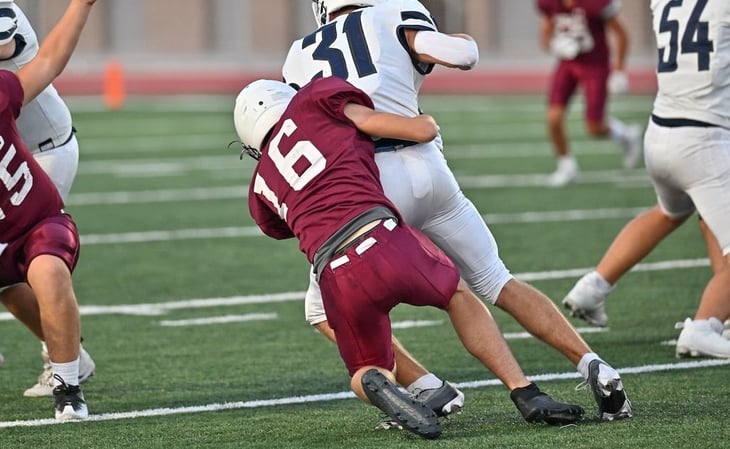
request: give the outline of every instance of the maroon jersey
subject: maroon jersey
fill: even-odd
[[[55,186],[35,160],[19,136],[15,123],[22,106],[24,94],[20,81],[14,73],[0,69],[0,244],[7,244],[26,233],[37,224],[47,218],[59,214],[64,205]]]
[[[610,61],[605,25],[606,21],[618,14],[619,6],[617,0],[537,0],[537,6],[541,13],[549,18],[552,22],[555,33],[568,33],[574,36],[579,37],[590,43],[590,50],[580,53],[573,61],[580,63],[599,63],[608,65]]]
[[[312,263],[315,253],[326,240],[354,218],[371,209],[384,206],[396,213],[396,209],[383,193],[378,170],[374,160],[374,144],[370,137],[360,132],[344,113],[344,107],[351,102],[373,108],[372,102],[366,94],[342,79],[330,77],[315,80],[302,88],[294,97],[273,131],[254,172],[249,191],[249,210],[257,224],[265,234],[278,239],[297,237],[302,251]]]

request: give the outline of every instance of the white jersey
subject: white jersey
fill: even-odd
[[[286,82],[302,87],[316,77],[335,76],[343,78],[370,95],[377,110],[411,117],[419,114],[418,91],[433,66],[420,63],[411,58],[404,31],[408,29],[428,31],[438,31],[429,11],[417,0],[390,0],[374,6],[359,9],[340,17],[293,44],[283,67],[283,77]],[[463,277],[475,291],[491,302],[495,302],[503,286],[513,277],[499,257],[496,241],[478,211],[461,190],[443,155],[441,141],[440,136],[432,142],[380,151],[377,147],[375,157],[384,191],[408,223],[422,231],[454,261]],[[309,288],[305,296],[305,314],[310,324],[318,324],[326,319],[320,291],[312,271]]]
[[[371,7],[367,7],[337,18],[308,36],[293,42],[283,67],[283,77],[286,82],[300,87],[317,77],[336,76],[345,79],[371,97],[377,110],[412,117],[419,114],[418,92],[426,76],[434,66],[419,63],[411,58],[404,34],[405,29],[437,31],[436,25],[427,9],[420,2],[413,0],[393,0]]]
[[[24,106],[17,121],[17,127],[21,137],[33,154],[61,145],[71,137],[72,128],[72,120],[70,111],[53,86],[49,85],[32,101]],[[0,69],[9,70],[15,72],[30,61],[37,54],[39,46],[37,37],[27,18],[17,5],[12,5],[18,17],[18,29],[15,37],[16,45],[16,55],[7,60],[0,60]]]
[[[681,2],[666,0],[652,0],[653,26],[656,36],[659,58],[657,69],[658,91],[652,114],[662,118],[689,119],[724,127],[730,129],[730,0],[688,0]]]

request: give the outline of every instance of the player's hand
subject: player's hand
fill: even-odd
[[[629,88],[629,83],[628,78],[625,72],[617,70],[611,73],[608,80],[608,89],[611,94],[618,95],[627,93]]]
[[[97,0],[75,0],[81,2],[83,4],[89,5],[93,5],[96,1]]]
[[[553,38],[550,43],[550,52],[559,58],[565,60],[572,60],[580,53],[580,45],[577,40],[565,35],[558,35]]]

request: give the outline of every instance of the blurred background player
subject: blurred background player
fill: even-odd
[[[462,276],[479,295],[508,313],[535,337],[556,349],[573,363],[590,386],[598,407],[599,419],[608,420],[631,417],[632,411],[619,374],[593,351],[566,319],[550,298],[530,285],[514,278],[499,257],[496,241],[479,212],[461,190],[444,157],[441,136],[426,144],[389,139],[376,141],[376,159],[385,193],[410,225],[420,229],[455,262]],[[377,110],[412,117],[419,114],[418,93],[426,75],[438,64],[451,68],[470,69],[479,61],[478,47],[471,37],[463,34],[448,35],[439,32],[428,10],[416,0],[353,1],[349,0],[314,0],[315,16],[322,28],[293,43],[283,67],[283,78],[288,83],[301,87],[317,77],[334,75],[345,79],[371,96]],[[308,321],[333,341],[335,336],[329,327],[316,281],[312,279],[304,301]],[[434,392],[448,384],[433,376],[419,371],[408,376],[415,379],[408,389]],[[396,346],[399,376],[405,376],[408,368],[421,366],[411,355]]]
[[[37,161],[49,176],[57,188],[63,200],[67,198],[77,171],[79,152],[78,143],[74,133],[70,111],[53,86],[49,84],[38,96],[23,107],[16,123],[20,135]],[[36,34],[24,13],[13,1],[0,1],[0,69],[16,72],[38,53],[38,40]],[[0,300],[9,311],[41,340],[41,354],[43,362],[43,370],[38,377],[36,384],[27,389],[23,394],[28,397],[52,396],[54,384],[47,348],[44,341],[37,304],[33,291],[26,283],[20,283],[0,290]],[[95,362],[81,346],[80,361],[79,382],[83,383],[95,373]]]
[[[640,153],[640,128],[635,125],[628,126],[615,118],[606,118],[606,106],[609,93],[625,93],[629,87],[625,70],[625,63],[628,45],[627,32],[618,17],[620,6],[619,0],[537,0],[537,6],[541,15],[541,45],[559,59],[553,74],[548,95],[547,121],[549,134],[557,161],[557,168],[548,179],[549,185],[557,187],[569,184],[576,180],[579,169],[577,161],[570,151],[565,126],[566,109],[578,86],[582,87],[585,103],[585,123],[587,132],[594,137],[609,138],[620,145],[624,152],[623,163],[625,168],[633,168],[638,164]],[[613,66],[609,49],[607,29],[614,35],[616,45]]]
[[[644,144],[646,165],[654,186],[658,204],[629,222],[617,236],[595,270],[583,276],[564,299],[564,304],[573,314],[595,325],[606,326],[608,321],[604,303],[619,278],[642,259],[665,237],[676,229],[697,210],[702,217],[700,224],[713,268],[713,276],[701,296],[700,304],[693,319],[687,318],[683,323],[676,350],[677,356],[704,356],[730,358],[730,340],[723,337],[723,322],[730,318],[730,177],[730,43],[730,3],[722,0],[703,0],[681,3],[654,0],[651,5],[659,55],[657,70],[659,87]]]
[[[317,78],[297,91],[278,81],[259,80],[243,89],[236,100],[234,121],[245,152],[258,161],[252,177],[248,198],[250,214],[264,233],[276,239],[298,238],[300,249],[307,257],[320,284],[327,315],[337,336],[337,345],[351,377],[351,388],[361,400],[372,403],[404,428],[427,438],[436,438],[442,431],[434,410],[393,386],[395,365],[389,311],[400,303],[418,306],[431,306],[446,310],[463,345],[509,389],[511,397],[527,421],[569,425],[582,419],[582,407],[553,401],[525,377],[488,309],[470,290],[451,261],[422,234],[406,224],[383,192],[374,158],[372,136],[408,139],[415,142],[428,142],[437,136],[438,128],[432,117],[425,115],[406,117],[376,111],[366,94],[339,77]]]
[[[21,111],[21,107],[31,101],[61,73],[72,55],[95,0],[72,0],[61,18],[48,35],[35,57],[15,73],[0,69],[0,171],[4,172],[0,189],[0,235],[4,241],[0,245],[0,286],[10,286],[25,281],[33,290],[49,355],[55,385],[53,390],[55,417],[58,421],[88,419],[88,409],[79,385],[80,319],[71,276],[79,256],[79,235],[74,222],[63,210],[64,204],[56,187],[31,154],[19,135],[15,122]]]

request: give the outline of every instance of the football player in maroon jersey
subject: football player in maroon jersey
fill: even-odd
[[[32,100],[62,72],[72,54],[95,0],[72,0],[63,16],[48,35],[34,58],[16,73],[0,70],[0,288],[27,281],[35,294],[55,381],[55,417],[59,420],[75,420],[88,418],[88,409],[79,385],[79,362],[80,318],[71,278],[71,273],[77,263],[79,251],[79,238],[77,229],[71,217],[63,212],[64,204],[54,184],[36,161],[20,137],[15,123],[22,106]]]
[[[624,152],[623,164],[627,168],[634,168],[639,161],[640,149],[640,129],[634,125],[628,126],[617,119],[606,117],[606,105],[609,92],[623,93],[628,87],[625,69],[628,39],[625,29],[618,17],[620,6],[618,0],[537,0],[537,6],[541,15],[541,44],[559,59],[553,74],[548,96],[547,120],[549,133],[557,160],[557,168],[547,182],[552,186],[563,186],[575,181],[578,173],[578,165],[574,156],[570,154],[565,127],[565,114],[567,106],[578,86],[582,87],[585,99],[585,122],[588,133],[596,137],[607,137],[621,145]],[[613,69],[611,65],[607,29],[615,36],[616,46]]]
[[[434,411],[394,386],[395,361],[391,339],[390,310],[398,304],[439,307],[447,312],[458,335],[465,347],[504,383],[517,407],[527,421],[554,424],[574,423],[582,418],[583,410],[579,406],[557,402],[542,392],[525,377],[486,306],[471,291],[450,259],[419,231],[407,224],[383,191],[374,157],[375,144],[370,136],[426,143],[436,137],[439,128],[429,115],[409,118],[373,110],[373,103],[365,93],[338,77],[315,79],[297,92],[282,82],[261,80],[243,88],[236,101],[234,120],[244,151],[258,160],[249,189],[249,211],[264,233],[276,239],[297,238],[301,250],[313,266],[320,285],[328,319],[337,336],[338,349],[351,377],[351,387],[359,398],[378,407],[403,427],[426,438],[437,438],[442,430]]]

